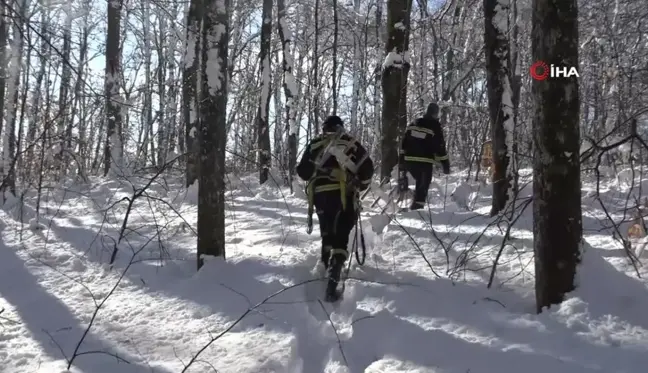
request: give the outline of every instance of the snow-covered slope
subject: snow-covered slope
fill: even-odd
[[[133,186],[124,181],[94,180],[93,184],[60,186],[44,194],[40,219],[35,221],[35,196],[28,193],[23,202],[9,199],[0,214],[0,371],[8,373],[31,372],[62,373],[73,358],[71,372],[97,373],[166,372],[296,373],[351,372],[519,373],[645,372],[648,365],[648,296],[645,282],[637,277],[622,250],[602,227],[601,210],[592,197],[591,185],[584,188],[586,250],[579,274],[580,287],[566,302],[540,315],[534,314],[531,208],[527,208],[500,260],[493,288],[485,288],[492,264],[503,237],[498,227],[490,224],[488,187],[463,186],[461,175],[435,181],[430,192],[430,211],[404,213],[391,220],[368,209],[369,195],[362,221],[368,250],[366,264],[360,268],[354,259],[343,300],[336,304],[319,302],[322,286],[313,280],[319,248],[318,226],[310,237],[306,232],[306,202],[300,190],[294,195],[272,183],[261,187],[251,178],[228,177],[232,188],[227,197],[227,261],[211,260],[197,273],[195,259],[196,187],[183,190],[180,178],[154,183],[147,195],[136,200],[121,242],[117,244],[128,201],[116,202],[133,194]],[[610,206],[624,201],[623,188],[612,183],[602,191]],[[117,247],[114,266],[108,264]],[[139,187],[147,180],[130,180]],[[529,196],[530,186],[521,193]]]

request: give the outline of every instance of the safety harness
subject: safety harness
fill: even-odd
[[[314,197],[316,193],[339,190],[343,212],[347,207],[347,186],[349,181],[347,177],[347,171],[356,174],[359,168],[368,157],[368,153],[357,163],[352,162],[346,153],[351,147],[355,147],[355,140],[344,140],[341,138],[344,133],[343,131],[339,131],[334,134],[311,145],[311,151],[315,150],[323,146],[326,146],[318,155],[317,159],[314,162],[316,170],[327,172],[322,167],[328,159],[332,156],[336,159],[338,166],[331,170],[329,174],[318,175],[316,171],[306,185],[306,192],[308,199],[308,203],[307,234],[312,233],[313,225],[312,217],[314,210]],[[329,182],[315,187],[316,182],[324,180]],[[358,200],[357,195],[353,200]]]
[[[318,155],[317,159],[313,160],[315,171],[312,177],[307,181],[306,190],[308,201],[307,233],[311,235],[313,228],[313,224],[312,219],[314,203],[314,194],[327,191],[340,190],[341,194],[343,209],[346,209],[346,198],[344,198],[346,193],[346,173],[339,167],[331,171],[330,175],[317,175],[317,171],[324,171],[322,167],[331,156],[330,149],[341,139],[344,132],[340,131],[311,145],[311,152],[323,146],[325,147]],[[315,187],[316,181],[325,180],[325,179],[332,182]]]

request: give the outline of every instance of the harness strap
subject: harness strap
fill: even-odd
[[[310,179],[307,185],[306,190],[308,201],[307,234],[311,234],[313,229],[313,224],[312,217],[314,210],[314,197],[316,193],[340,190],[341,201],[343,210],[346,210],[346,172],[335,172],[330,176],[317,176]],[[325,179],[338,182],[335,183],[330,183],[321,185],[314,187],[315,181]],[[337,169],[333,171],[342,171]]]

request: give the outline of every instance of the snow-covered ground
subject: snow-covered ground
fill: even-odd
[[[364,267],[353,263],[343,300],[336,304],[321,302],[322,285],[313,281],[319,249],[317,218],[312,236],[306,234],[306,202],[300,189],[293,195],[271,183],[260,188],[252,177],[238,178],[229,174],[231,188],[227,195],[227,261],[210,260],[196,273],[196,189],[183,190],[180,178],[157,182],[134,203],[122,241],[117,243],[128,201],[116,202],[133,194],[133,186],[125,181],[94,179],[91,185],[57,185],[43,191],[39,221],[35,221],[35,195],[7,201],[0,213],[0,371],[8,373],[31,372],[66,373],[67,360],[73,359],[71,373],[183,372],[220,372],[243,373],[283,372],[292,373],[354,372],[517,373],[646,372],[648,368],[648,297],[645,280],[638,277],[620,245],[612,239],[590,183],[585,183],[583,195],[586,246],[579,274],[579,288],[563,304],[537,316],[534,311],[531,207],[527,207],[503,250],[492,289],[486,288],[493,261],[499,251],[504,227],[490,226],[488,186],[477,189],[460,183],[462,174],[449,177],[444,211],[445,179],[435,179],[430,192],[430,211],[403,213],[391,221],[368,207],[373,198],[368,196],[362,222],[368,252]],[[626,197],[624,182],[612,178],[600,190],[607,208],[618,220]],[[147,179],[131,180],[140,187]],[[527,185],[521,195],[528,196],[531,190]],[[108,264],[117,247],[114,265]],[[638,267],[643,278],[648,272]]]

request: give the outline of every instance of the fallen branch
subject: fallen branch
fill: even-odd
[[[336,336],[339,349],[344,360],[345,364],[347,367],[349,366],[348,361],[345,354],[343,349],[341,340],[336,328],[330,316],[330,314],[326,309],[324,305],[321,300],[318,299],[318,302],[327,316],[327,317],[332,328]]]
[[[118,251],[118,247],[125,235],[127,224],[135,202],[138,198],[142,196],[158,177],[176,160],[187,154],[182,154],[175,157],[161,166],[155,174],[148,181],[142,188],[136,188],[134,184],[129,181],[133,189],[133,193],[131,197],[123,197],[119,202],[125,200],[129,202],[122,222],[117,241],[113,248],[109,263],[112,267],[114,263]]]
[[[199,356],[212,344],[234,328],[237,325],[249,314],[273,298],[289,290],[313,282],[326,280],[323,278],[317,278],[315,279],[311,279],[295,284],[286,287],[268,296],[254,306],[250,307],[236,320],[223,331],[214,337],[211,337],[209,341],[195,353],[189,361],[184,367],[181,373],[186,372],[193,363],[197,361]]]

